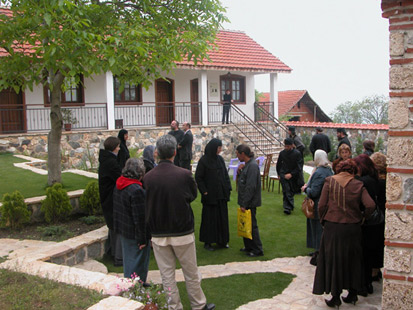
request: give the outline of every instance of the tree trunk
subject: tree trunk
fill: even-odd
[[[50,93],[50,102],[51,106],[50,115],[51,129],[48,135],[48,185],[50,186],[57,182],[61,184],[61,152],[60,145],[62,133],[62,128],[63,124],[61,110],[61,86],[63,82],[64,78],[61,73],[57,73],[51,80],[53,81],[53,88]]]

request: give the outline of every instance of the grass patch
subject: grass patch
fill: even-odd
[[[25,274],[0,269],[0,309],[5,310],[31,309],[70,310],[81,310],[86,309],[100,301],[104,296],[94,291],[70,285],[59,283],[49,280]]]
[[[282,193],[278,194],[277,189],[274,192],[262,191],[262,206],[257,209],[257,220],[264,251],[264,256],[256,258],[247,257],[244,252],[238,250],[243,247],[243,239],[237,236],[237,193],[234,189],[231,194],[231,200],[228,205],[230,234],[229,249],[216,248],[213,252],[208,251],[203,248],[203,243],[199,242],[199,230],[201,221],[202,207],[200,194],[197,198],[191,205],[195,216],[195,229],[197,256],[198,266],[217,264],[222,264],[235,261],[239,262],[257,260],[269,260],[281,257],[293,257],[306,255],[309,251],[306,247],[306,218],[301,211],[301,205],[304,195],[295,195],[295,208],[291,215],[288,216],[283,213],[282,201]],[[123,273],[123,267],[114,267],[110,258],[104,258],[100,261],[108,267],[109,272]],[[149,266],[150,270],[154,270],[158,269],[153,253],[152,252]],[[233,188],[235,189],[235,183],[232,183]],[[274,188],[278,188],[277,182]]]
[[[25,160],[15,157],[11,154],[0,154],[0,170],[3,176],[0,180],[0,201],[5,193],[11,193],[18,189],[21,192],[24,198],[40,196],[45,195],[45,190],[47,186],[47,175],[40,175],[29,170],[18,168],[13,166],[13,163],[25,162]],[[71,173],[62,173],[62,183],[65,190],[71,191],[85,188],[88,182],[94,179]]]
[[[259,299],[270,298],[279,294],[286,288],[295,276],[288,274],[278,272],[274,273],[262,273],[233,275],[224,277],[207,279],[202,279],[202,286],[203,290],[206,295],[208,303],[214,303],[217,309],[224,309],[229,310],[236,309],[240,306]],[[185,282],[179,282],[178,286],[180,293],[182,303],[185,309],[191,309],[186,291]]]

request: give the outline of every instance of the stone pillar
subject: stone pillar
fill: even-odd
[[[202,126],[207,126],[208,124],[208,97],[207,72],[206,70],[202,70],[199,74],[199,82],[198,86],[199,98],[200,103],[201,101],[202,121]]]
[[[388,162],[387,189],[385,251],[382,309],[396,309],[401,310],[413,308],[413,197],[413,0],[382,0],[383,17],[389,19],[390,42],[390,89],[388,147],[387,146]]]
[[[276,73],[271,73],[270,76],[270,101],[274,103],[274,110],[270,112],[276,117],[277,119],[278,117],[278,87],[277,83],[278,79],[278,74]]]
[[[113,130],[115,129],[114,100],[114,89],[113,74],[110,72],[106,72],[106,92],[107,112],[107,124],[108,130]]]

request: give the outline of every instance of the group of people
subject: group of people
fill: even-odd
[[[130,158],[126,143],[129,133],[122,129],[117,137],[107,137],[99,156],[99,186],[102,208],[109,231],[107,248],[116,265],[123,265],[125,278],[137,274],[146,287],[151,246],[162,277],[163,286],[170,291],[170,309],[183,309],[175,279],[176,258],[179,262],[185,275],[187,290],[192,309],[215,309],[214,305],[207,302],[201,287],[201,280],[197,265],[195,245],[194,216],[190,203],[197,198],[198,189],[201,195],[202,215],[199,238],[206,250],[215,251],[215,245],[224,249],[229,248],[228,203],[232,189],[224,159],[220,155],[223,146],[221,140],[215,138],[210,140],[197,166],[194,178],[191,169],[192,147],[193,139],[189,123],[184,123],[181,131],[177,121],[172,121],[170,133],[157,139],[156,146],[147,146],[144,150],[142,159]],[[381,278],[380,269],[383,265],[384,233],[384,223],[371,226],[361,224],[373,213],[376,206],[384,213],[385,203],[386,157],[382,154],[374,152],[374,145],[369,140],[365,145],[365,153],[352,159],[350,143],[344,130],[336,130],[340,143],[332,169],[327,155],[331,150],[331,143],[319,127],[310,144],[314,159],[315,167],[307,183],[303,180],[303,152],[305,147],[292,126],[289,137],[284,142],[284,150],[280,152],[276,167],[283,190],[284,213],[288,215],[294,208],[294,194],[302,191],[314,201],[315,219],[307,219],[307,246],[314,249],[310,263],[317,266],[313,289],[314,294],[332,293],[332,298],[325,303],[331,307],[339,306],[342,300],[347,303],[356,303],[358,295],[366,296],[373,291],[372,282]],[[236,147],[236,155],[242,164],[238,172],[238,204],[242,212],[251,210],[252,239],[243,238],[244,246],[241,250],[252,258],[264,255],[256,217],[257,207],[261,206],[261,177],[259,167],[250,148],[244,143]],[[343,289],[350,291],[346,297],[339,298]]]
[[[314,169],[307,183],[302,186],[301,190],[314,201],[314,219],[307,219],[307,247],[314,249],[310,263],[317,266],[314,280],[313,293],[318,294],[331,293],[332,298],[325,302],[330,307],[339,307],[342,302],[356,304],[359,295],[366,296],[373,293],[372,281],[378,281],[381,277],[380,270],[383,266],[384,244],[384,221],[369,225],[369,218],[376,208],[383,214],[385,213],[386,161],[386,156],[380,153],[374,153],[374,141],[367,140],[363,143],[364,153],[352,158],[351,145],[345,130],[341,128],[337,129],[338,146],[337,157],[330,166],[327,153],[332,149],[327,136],[322,137],[322,128],[317,128],[317,134],[313,136],[310,148],[314,155]],[[339,298],[344,289],[348,290],[347,296]]]
[[[192,145],[192,135],[189,129],[191,124],[183,123],[186,130],[183,134],[179,132],[178,123],[174,120],[172,132],[157,139],[156,146],[146,146],[143,152],[143,158],[130,158],[127,146],[128,132],[122,128],[118,137],[108,137],[104,142],[104,149],[100,150],[99,159],[99,187],[101,203],[106,223],[109,229],[107,248],[107,253],[113,257],[115,265],[123,265],[124,277],[131,277],[136,274],[145,286],[149,286],[147,279],[151,246],[161,274],[163,286],[170,292],[169,309],[183,309],[175,279],[176,259],[180,264],[184,274],[188,295],[192,309],[214,309],[216,305],[208,303],[201,287],[201,279],[197,265],[194,228],[194,215],[190,203],[196,199],[198,189],[202,196],[201,200],[203,205],[200,238],[207,250],[214,250],[213,243],[225,249],[229,247],[228,203],[232,188],[224,160],[220,155],[222,148],[222,141],[214,138],[206,145],[204,154],[198,163],[194,178],[190,169],[190,158],[182,150],[186,148],[185,140],[187,135]],[[252,212],[253,240],[244,238],[244,246],[241,250],[251,257],[263,255],[256,218],[256,208],[261,205],[261,182],[259,168],[249,147],[245,145],[239,145],[236,152],[239,159],[245,163],[240,175],[238,204],[244,213],[249,208]],[[178,155],[179,161],[174,160]]]

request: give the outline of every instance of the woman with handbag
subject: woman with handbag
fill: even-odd
[[[318,211],[318,204],[325,179],[333,174],[328,158],[327,153],[320,149],[315,151],[314,158],[315,168],[307,183],[301,189],[305,194],[306,192],[308,198],[312,199],[314,203],[314,218],[307,218],[307,247],[316,249],[312,254],[312,257],[309,263],[315,266],[317,265],[317,258],[319,251],[322,233],[323,229],[320,222]]]
[[[341,303],[340,295],[343,289],[349,290],[348,296],[341,299],[346,303],[357,303],[357,291],[362,289],[364,285],[362,249],[362,239],[361,224],[364,216],[368,217],[375,210],[375,202],[371,198],[361,181],[354,178],[358,170],[355,160],[349,159],[339,163],[337,167],[337,174],[326,178],[318,205],[320,220],[324,227],[322,236],[313,288],[313,294],[321,295],[325,293],[331,293],[333,298],[324,301],[330,307],[339,307]],[[364,215],[359,206],[364,205]]]
[[[383,235],[381,235],[382,231],[381,227],[384,221],[384,217],[380,217],[383,221],[377,223],[373,223],[366,221],[362,227],[363,241],[363,253],[365,277],[365,287],[359,293],[359,295],[366,296],[373,293],[372,278],[372,272],[373,266],[382,265],[383,263]],[[379,188],[378,173],[374,163],[368,155],[363,154],[354,158],[355,161],[358,167],[358,173],[356,178],[363,182],[364,185],[372,199],[377,203],[378,190]]]

